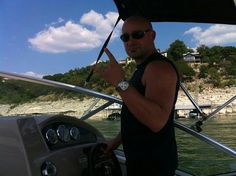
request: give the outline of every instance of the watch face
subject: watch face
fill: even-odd
[[[129,83],[127,81],[123,81],[119,83],[118,86],[119,88],[120,86],[120,89],[124,91],[125,90],[129,87]]]

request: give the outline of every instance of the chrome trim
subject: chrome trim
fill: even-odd
[[[17,80],[21,80],[33,83],[37,83],[40,84],[54,87],[59,88],[70,90],[74,90],[72,91],[83,93],[92,96],[104,99],[105,100],[112,100],[112,101],[117,103],[122,104],[122,101],[116,97],[108,95],[101,93],[88,89],[73,85],[59,82],[45,79],[28,76],[19,74],[6,72],[0,71],[0,76],[8,78]]]
[[[85,111],[84,112],[82,116],[83,116],[89,113],[94,107],[101,99],[99,98],[95,98],[94,102],[91,104],[89,108]]]
[[[125,164],[126,162],[126,158],[123,151],[118,149],[116,150],[114,150],[114,152],[116,156],[120,163]]]
[[[210,119],[210,117],[211,117],[217,113],[222,109],[232,102],[236,99],[236,94],[235,96],[231,98],[227,101],[212,112],[206,116],[206,120]]]
[[[109,106],[115,102],[109,101],[108,102],[99,107],[94,110],[87,113],[80,118],[81,120],[85,120],[92,116],[93,115],[99,112]]]
[[[202,116],[204,113],[200,107],[190,94],[187,89],[182,82],[180,82],[180,86],[186,95],[192,103],[193,105],[198,111]]]

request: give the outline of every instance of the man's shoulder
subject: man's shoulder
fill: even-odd
[[[146,70],[151,70],[149,71],[156,70],[160,70],[158,71],[165,70],[170,70],[168,69],[173,70],[175,69],[173,68],[172,64],[167,61],[163,60],[154,60],[148,64],[146,68]]]
[[[159,70],[168,69],[173,70],[177,72],[177,69],[175,63],[171,60],[164,56],[160,53],[157,52],[155,53],[154,54],[150,56],[149,61],[147,65],[147,68],[149,68],[149,67],[153,69],[161,69]]]
[[[144,77],[148,77],[152,76],[154,78],[162,75],[163,76],[165,75],[166,77],[170,76],[172,77],[176,77],[178,74],[178,72],[176,68],[168,59],[164,57],[162,60],[158,59],[154,60],[147,65],[146,68],[144,72]]]
[[[171,64],[174,64],[172,61],[165,56],[164,56],[160,53],[158,52],[156,52],[154,53],[148,57],[146,61],[148,64],[154,61],[160,61],[167,62]]]

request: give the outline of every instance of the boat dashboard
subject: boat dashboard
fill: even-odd
[[[0,117],[0,153],[1,157],[0,161],[1,165],[0,175],[48,176],[113,176],[113,175],[117,176],[121,175],[120,167],[117,159],[114,153],[104,154],[105,144],[105,140],[102,134],[97,129],[85,122],[74,117],[61,115],[54,116],[10,117]]]

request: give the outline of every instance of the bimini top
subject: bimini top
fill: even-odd
[[[208,23],[231,24],[236,24],[236,0],[114,0],[121,18],[124,20],[131,15],[141,15],[154,22],[195,22]]]

